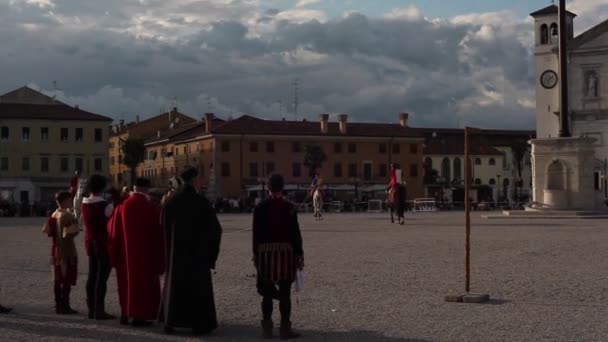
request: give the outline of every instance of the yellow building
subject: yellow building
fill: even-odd
[[[158,137],[180,130],[182,127],[194,124],[196,120],[189,116],[179,112],[176,107],[171,110],[171,111],[154,116],[144,120],[140,121],[138,115],[135,122],[128,123],[120,122],[112,126],[109,142],[109,150],[110,176],[114,186],[119,187],[129,184],[130,171],[128,167],[122,164],[121,142],[130,137],[138,138],[146,140]]]
[[[5,200],[12,200],[22,203],[28,203],[53,201],[54,192],[69,189],[69,180],[76,170],[80,170],[85,176],[93,173],[108,174],[108,147],[109,125],[113,119],[69,106],[28,87],[23,87],[0,96],[0,190]]]

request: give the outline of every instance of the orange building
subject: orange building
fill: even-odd
[[[402,113],[397,124],[363,123],[349,123],[347,115],[341,114],[336,122],[330,122],[328,114],[320,114],[320,122],[275,120],[265,120],[246,115],[226,122],[213,118],[213,114],[206,114],[204,121],[171,134],[149,139],[147,145],[148,152],[153,157],[153,162],[145,162],[138,170],[139,174],[156,180],[155,185],[165,186],[166,178],[178,173],[186,165],[196,166],[199,170],[200,185],[213,196],[228,197],[240,197],[258,189],[266,178],[273,173],[280,173],[285,177],[288,187],[307,189],[311,179],[309,171],[304,164],[305,146],[319,146],[328,158],[318,170],[326,189],[343,189],[345,193],[374,188],[380,192],[388,183],[389,165],[394,162],[400,165],[408,185],[409,197],[418,197],[424,195],[422,167],[424,138],[420,131],[408,126],[408,114]]]
[[[122,163],[122,159],[121,142],[131,137],[140,138],[146,140],[163,135],[171,134],[171,132],[179,131],[182,127],[194,124],[196,120],[189,116],[179,112],[176,107],[171,110],[171,111],[140,121],[138,115],[135,122],[126,123],[122,122],[112,126],[109,141],[109,153],[110,175],[114,186],[120,187],[129,183],[130,172],[129,168]]]

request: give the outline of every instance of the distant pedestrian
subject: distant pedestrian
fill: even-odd
[[[132,326],[149,326],[158,316],[161,295],[160,282],[160,277],[164,271],[165,256],[163,238],[160,222],[160,210],[148,197],[147,193],[150,186],[150,180],[140,178],[136,180],[133,194],[117,208],[111,221],[111,231],[109,243],[111,263],[117,268],[117,276],[122,273],[123,277],[117,277],[121,309],[121,324],[125,325],[129,323],[129,318],[133,319]]]
[[[188,168],[180,175],[183,182],[182,187],[166,201],[162,211],[162,223],[165,236],[166,263],[167,268],[159,321],[165,323],[165,332],[169,334],[174,333],[174,328],[192,328],[196,334],[204,334],[209,333],[217,328],[217,320],[213,289],[211,270],[215,268],[219,252],[222,230],[212,205],[203,195],[197,193],[193,183],[198,174],[197,170],[193,168]]]
[[[70,307],[70,297],[71,287],[76,285],[78,260],[77,251],[74,240],[81,230],[80,225],[71,211],[73,207],[73,199],[70,192],[65,191],[57,193],[55,197],[58,208],[49,218],[43,230],[43,232],[52,238],[51,257],[51,264],[54,284],[55,308],[56,314],[76,314],[77,312]]]
[[[289,339],[301,336],[292,330],[291,313],[291,286],[295,279],[297,270],[303,269],[304,265],[302,239],[295,206],[284,198],[282,193],[284,186],[284,178],[279,175],[272,175],[269,180],[269,185],[271,197],[258,205],[254,211],[253,220],[253,259],[257,272],[257,283],[258,293],[263,297],[262,306],[263,319],[261,323],[264,338],[273,338],[273,323],[272,319],[273,305],[273,299],[278,299],[281,317],[280,332],[281,339]]]
[[[104,199],[103,194],[107,184],[107,180],[102,175],[91,175],[88,181],[87,185],[90,195],[83,199],[81,210],[82,214],[82,221],[86,229],[85,234],[85,244],[89,260],[89,272],[86,291],[87,297],[88,315],[89,319],[106,320],[116,318],[105,311],[105,298],[107,290],[107,281],[111,270],[108,253],[107,242],[107,223],[113,212],[113,205]]]

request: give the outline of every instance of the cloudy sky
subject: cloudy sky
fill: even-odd
[[[319,113],[348,113],[349,120],[396,122],[400,111],[411,112],[413,125],[451,127],[470,125],[499,128],[533,128],[534,86],[534,69],[532,61],[533,29],[528,13],[551,4],[545,0],[173,0],[0,0],[0,93],[28,84],[49,93],[55,93],[66,102],[118,119],[151,116],[170,108],[175,101],[181,111],[197,117],[210,110],[223,117],[251,114],[267,118],[293,118],[294,79],[299,81],[298,119],[317,120]],[[608,18],[608,2],[604,0],[571,0],[568,6],[578,14],[575,30],[579,33]]]

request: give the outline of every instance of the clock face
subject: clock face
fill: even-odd
[[[547,89],[551,89],[555,87],[557,85],[558,81],[558,77],[557,73],[551,70],[546,70],[548,71],[543,72],[541,76],[540,81],[542,86]]]

